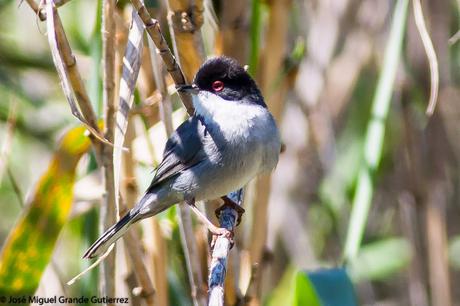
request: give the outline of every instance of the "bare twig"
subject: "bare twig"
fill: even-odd
[[[35,1],[33,0],[26,0],[26,1],[33,11],[34,11],[41,21],[42,21],[46,20],[46,12],[39,8],[39,7]]]
[[[414,16],[416,25],[420,35],[424,48],[429,62],[430,72],[430,79],[431,83],[430,96],[428,106],[426,112],[428,116],[432,115],[436,106],[439,88],[439,73],[437,57],[430,37],[427,30],[420,1],[421,0],[412,0]]]
[[[152,18],[141,0],[131,0],[134,7],[144,23],[144,24],[149,35],[155,44],[162,59],[168,71],[176,85],[182,85],[186,83],[184,76],[163,35],[160,28],[158,20]],[[179,92],[180,97],[189,114],[193,115],[193,106],[190,94]]]
[[[46,19],[46,9],[45,9],[41,7],[33,0],[26,0],[26,1],[34,12],[35,12],[41,21],[45,21]],[[70,2],[70,0],[54,0],[54,3],[55,7],[59,7],[62,6],[68,2]]]

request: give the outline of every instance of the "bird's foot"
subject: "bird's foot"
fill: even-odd
[[[219,218],[220,218],[221,213],[225,207],[230,207],[237,211],[238,216],[236,222],[236,226],[240,224],[243,213],[244,215],[245,209],[243,208],[237,203],[233,201],[229,198],[226,196],[221,197],[221,198],[224,202],[224,204],[215,210],[216,217]]]
[[[211,250],[213,250],[218,237],[224,237],[228,239],[230,243],[230,249],[233,247],[234,243],[234,232],[229,230],[225,228],[216,227],[211,230],[212,229],[208,228],[213,235],[212,236],[211,245],[210,243]]]

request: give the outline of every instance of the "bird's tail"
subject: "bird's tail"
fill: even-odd
[[[88,259],[100,256],[128,230],[129,226],[137,220],[138,211],[134,212],[131,210],[115,224],[104,232],[101,237],[98,238],[85,253],[82,257]]]
[[[155,215],[170,207],[173,203],[177,202],[177,198],[159,197],[160,192],[157,190],[153,190],[146,193],[136,205],[123,217],[114,225],[105,231],[100,238],[97,239],[85,253],[82,258],[88,258],[88,259],[100,256],[127,231],[130,225],[144,218],[150,217]]]

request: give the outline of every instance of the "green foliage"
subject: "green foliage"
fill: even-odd
[[[59,233],[67,221],[73,198],[73,187],[75,180],[75,170],[78,162],[82,155],[87,152],[90,146],[89,138],[85,134],[86,128],[78,127],[67,132],[60,145],[47,170],[38,183],[32,201],[27,207],[10,233],[0,255],[0,295],[32,295],[37,288],[42,274],[49,262]]]
[[[349,263],[348,271],[355,282],[366,280],[382,280],[391,276],[408,266],[412,257],[410,244],[404,238],[389,238],[366,244],[360,250],[357,256]]]
[[[266,306],[286,305],[299,306],[357,306],[353,286],[345,270],[340,268],[323,269],[315,271],[296,271],[291,267],[287,269],[280,282],[268,299]]]
[[[368,124],[364,146],[364,159],[360,168],[357,184],[344,251],[344,259],[351,260],[357,255],[363,236],[365,227],[371,204],[374,186],[373,185],[373,176],[380,162],[382,151],[385,132],[385,124],[390,104],[393,91],[393,87],[402,47],[407,14],[408,0],[398,0],[394,10],[393,21],[386,50],[382,69],[372,106],[371,116]]]

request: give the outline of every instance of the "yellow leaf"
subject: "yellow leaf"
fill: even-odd
[[[91,144],[89,139],[86,135],[86,128],[82,126],[72,129],[65,134],[45,173],[41,177],[36,187],[33,198],[9,234],[0,255],[0,295],[13,296],[33,295],[38,286],[43,272],[50,260],[59,233],[67,221],[73,199],[73,190],[75,179],[75,172],[78,161],[89,149]]]

